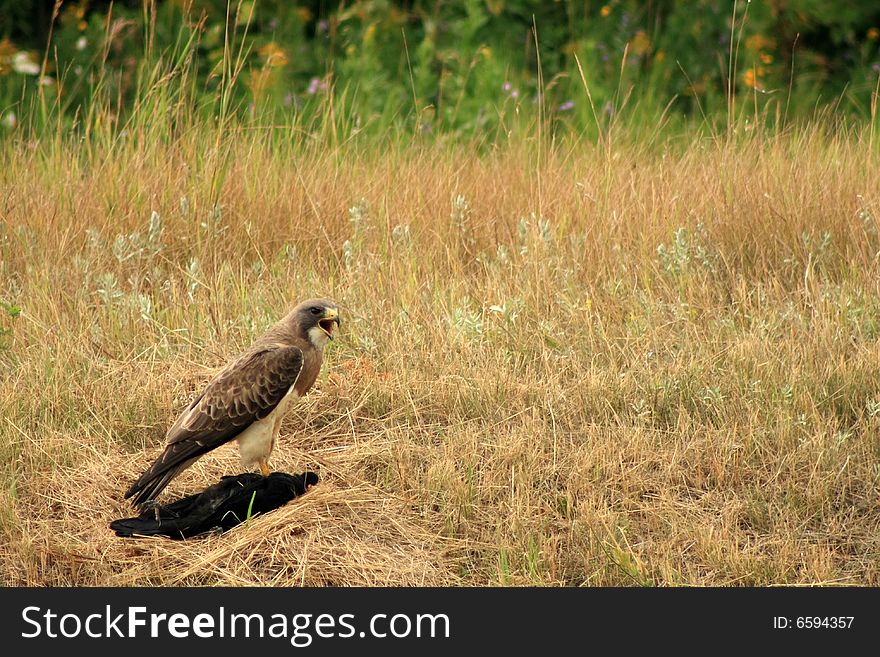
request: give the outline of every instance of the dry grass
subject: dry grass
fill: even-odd
[[[546,585],[880,583],[880,300],[878,282],[880,156],[857,135],[830,136],[813,127],[795,134],[718,143],[706,140],[651,153],[634,146],[547,148],[512,143],[480,155],[436,146],[340,147],[285,141],[253,130],[215,137],[194,129],[169,140],[139,136],[91,150],[59,141],[6,148],[0,168],[0,299],[21,306],[0,353],[0,580],[9,584]],[[298,299],[316,294],[334,296],[344,307],[342,338],[330,347],[323,378],[286,422],[274,466],[285,471],[318,470],[323,482],[305,497],[227,534],[184,542],[117,540],[106,523],[128,511],[120,494],[158,452],[165,429],[197,386]],[[239,468],[235,449],[222,448],[169,486],[166,498],[187,494]]]

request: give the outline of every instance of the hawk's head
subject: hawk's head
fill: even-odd
[[[301,335],[306,338],[318,349],[322,349],[328,341],[333,339],[335,330],[339,327],[340,321],[338,307],[331,299],[317,298],[302,302],[293,310],[292,317]]]

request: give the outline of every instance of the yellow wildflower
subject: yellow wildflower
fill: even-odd
[[[259,48],[258,53],[265,58],[266,66],[272,68],[283,67],[289,62],[285,52],[278,44],[273,41]]]
[[[306,7],[301,7],[296,10],[297,15],[303,23],[309,23],[312,19],[312,13],[310,9]]]
[[[755,71],[752,69],[748,69],[743,75],[743,82],[747,87],[751,88],[755,88],[756,84],[756,80]]]
[[[611,11],[611,8],[607,5],[606,5],[601,8],[600,13],[601,17],[606,17],[610,15]]]
[[[643,30],[639,30],[634,36],[630,44],[633,52],[639,56],[646,54],[650,51],[652,45],[650,39]]]
[[[768,53],[761,53],[760,55],[760,59],[763,64],[768,65],[772,63],[773,61],[773,56]]]
[[[389,19],[393,24],[398,25],[405,23],[407,19],[405,14],[398,8],[395,6],[390,8],[389,13]]]
[[[655,55],[655,59],[659,64],[659,62],[663,62],[665,60],[666,56],[665,52],[662,50],[658,50]]]
[[[872,27],[867,30],[867,38],[870,40],[877,40],[880,36],[880,30],[876,27]]]
[[[0,41],[0,75],[7,75],[12,69],[12,60],[17,51],[17,49],[11,40],[5,38]]]
[[[504,8],[504,0],[486,0],[487,7],[493,16],[499,16],[502,12]]]
[[[767,50],[771,50],[775,48],[775,40],[761,35],[754,35],[746,38],[746,49],[754,51]]]

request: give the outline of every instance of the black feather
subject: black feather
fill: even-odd
[[[304,493],[308,487],[318,482],[318,477],[313,471],[297,475],[275,472],[266,477],[253,473],[245,473],[234,476],[227,476],[200,493],[186,497],[168,505],[162,505],[145,511],[137,517],[121,519],[111,522],[110,527],[119,536],[126,537],[162,535],[174,539],[188,538],[218,528],[225,531],[258,514],[263,514],[282,506],[294,498]]]

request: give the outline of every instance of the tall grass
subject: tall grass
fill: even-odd
[[[148,61],[135,109],[125,116],[96,90],[94,105],[72,125],[47,102],[46,122],[3,144],[0,175],[0,468],[0,580],[28,584],[475,584],[626,585],[830,583],[879,584],[880,415],[877,184],[880,162],[871,130],[811,124],[775,129],[735,121],[729,131],[642,140],[643,126],[611,125],[601,139],[559,136],[543,122],[475,144],[427,140],[392,129],[361,134],[334,100],[316,124],[241,119],[224,110],[222,86],[209,112],[196,104],[184,58]],[[110,538],[107,522],[127,511],[120,493],[157,453],[167,427],[199,385],[300,298],[331,295],[343,306],[343,335],[330,347],[323,377],[285,424],[274,466],[281,470],[319,469],[323,483],[294,505],[221,536],[170,546],[160,541],[132,544]],[[193,491],[239,468],[234,448],[224,448],[204,458],[169,488],[168,497]]]

